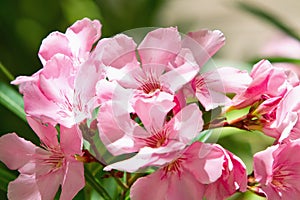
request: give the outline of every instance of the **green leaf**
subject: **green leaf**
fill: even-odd
[[[242,109],[238,109],[227,112],[226,113],[226,118],[229,123],[231,121],[239,118],[246,115],[247,113],[248,115],[251,106],[249,106],[247,107]]]
[[[13,75],[3,66],[5,65],[2,65],[1,61],[0,64],[0,69],[8,79],[9,80],[11,81],[15,79]]]
[[[254,64],[258,62],[263,59],[268,60],[273,63],[289,63],[293,64],[300,65],[300,59],[293,58],[279,57],[266,57],[262,58],[256,59],[252,61],[249,61]]]
[[[21,95],[12,87],[2,82],[0,82],[0,103],[11,111],[23,120],[26,121],[26,116],[24,110],[24,103]]]
[[[211,135],[213,131],[212,129],[208,129],[210,130],[205,130],[200,133],[192,142],[192,143],[196,141],[205,142],[206,142]]]
[[[85,178],[88,184],[100,194],[103,198],[103,199],[107,200],[111,200],[111,198],[108,193],[102,185],[101,185],[99,180],[94,176],[93,175],[87,167],[85,165]]]
[[[239,7],[244,10],[254,15],[255,16],[260,18],[270,23],[288,35],[300,41],[300,37],[293,29],[286,25],[289,23],[285,23],[279,20],[279,17],[277,17],[269,12],[264,8],[265,9],[260,9],[260,8],[249,4],[241,1],[238,4]]]
[[[1,190],[5,192],[7,192],[7,187],[9,182],[15,179],[16,179],[16,175],[11,171],[3,166],[3,168],[1,163],[0,162],[0,190]]]

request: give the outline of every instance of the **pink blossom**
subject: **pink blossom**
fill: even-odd
[[[0,160],[13,170],[18,170],[20,173],[19,177],[15,180],[9,183],[8,190],[8,199],[53,199],[60,185],[62,189],[60,199],[71,199],[85,186],[83,163],[76,160],[75,155],[82,155],[82,139],[77,128],[75,127],[67,128],[63,126],[60,126],[60,143],[58,142],[56,129],[52,126],[48,125],[44,125],[28,117],[28,122],[39,137],[42,143],[42,148],[36,146],[30,142],[19,137],[14,133],[3,135],[0,139]]]
[[[252,80],[252,79],[246,71],[242,71],[234,68],[228,67],[223,67],[215,70],[203,73],[195,77],[191,83],[191,86],[199,102],[203,105],[206,110],[210,110],[215,108],[219,106],[227,106],[232,103],[230,98],[225,95],[228,93],[232,93],[239,94],[243,92],[247,89]]]
[[[214,182],[206,186],[205,196],[207,200],[219,200],[224,199],[232,195],[238,190],[242,192],[245,192],[247,188],[247,176],[246,167],[242,160],[230,152],[218,145],[214,145],[214,147],[219,149],[219,150],[223,151],[224,156],[224,160],[222,170],[222,174],[220,178]]]
[[[275,130],[273,131],[271,136],[272,136],[278,140],[278,142],[281,142],[285,140],[292,140],[300,138],[300,119],[299,121],[300,113],[299,111],[300,107],[299,94],[300,90],[300,86],[296,86],[287,93],[287,94],[278,105],[276,116],[276,119],[273,125]]]
[[[85,118],[91,117],[91,112],[96,106],[96,83],[100,77],[104,77],[101,67],[90,61],[83,63],[78,73],[74,69],[72,62],[69,57],[67,57],[61,54],[57,54],[47,61],[43,69],[39,73],[36,80],[21,83],[20,89],[23,94],[25,111],[28,115],[39,119],[46,123],[54,125],[58,123],[68,127],[70,127],[79,122]]]
[[[110,66],[107,71],[107,76],[110,81],[115,80],[123,87],[127,89],[135,89],[132,102],[138,99],[143,100],[148,99],[160,92],[172,94],[165,100],[173,101],[175,93],[184,85],[192,80],[198,72],[200,68],[224,43],[224,35],[219,31],[213,31],[203,30],[189,34],[181,39],[177,28],[163,28],[157,29],[148,33],[138,47],[133,40],[127,36],[121,34],[109,39],[101,40],[93,53],[95,59],[101,60],[105,65]],[[136,49],[140,59],[140,64],[136,56]]]
[[[241,109],[250,106],[250,113],[246,117],[237,127],[240,127],[240,125],[248,130],[262,130],[266,134],[273,137],[276,128],[274,125],[276,118],[276,114],[278,106],[283,97],[288,93],[291,89],[299,84],[299,80],[293,76],[287,71],[283,69],[273,67],[267,60],[262,60],[254,66],[251,72],[252,81],[244,92],[238,94],[234,97],[232,101],[232,106],[228,109]]]
[[[97,106],[95,86],[98,80],[104,78],[103,66],[98,62],[90,58],[90,51],[94,42],[98,40],[100,36],[100,30],[101,26],[100,22],[96,20],[92,21],[86,18],[74,23],[64,34],[57,32],[50,34],[43,42],[40,49],[39,55],[44,67],[36,73],[30,77],[20,76],[11,83],[20,85],[20,91],[24,96],[24,100],[25,112],[30,116],[40,119],[45,123],[49,123],[53,125],[59,123],[65,126],[70,127],[86,118],[91,117],[91,112]]]
[[[243,191],[245,191],[246,181],[246,171],[244,166],[240,160],[236,159],[233,155],[228,153],[219,146],[212,145],[199,142],[195,142],[184,150],[182,154],[169,163],[150,175],[141,178],[136,181],[131,188],[130,195],[131,199],[136,200],[142,199],[145,200],[151,199],[164,200],[197,199],[201,199],[204,197],[207,199],[224,199],[232,194],[239,188]],[[156,186],[159,182],[159,187]],[[213,192],[217,192],[214,195]]]
[[[101,36],[101,26],[102,26],[98,20],[91,20],[85,17],[84,19],[76,21],[72,26],[68,28],[65,34],[56,31],[56,32],[51,33],[48,37],[44,39],[41,45],[39,52],[39,57],[43,65],[55,55],[60,54],[70,57],[75,66],[77,66],[87,60],[89,56],[92,46]]]
[[[224,43],[224,35],[219,31],[210,31],[204,30],[190,34],[182,39],[176,28],[162,28],[149,32],[138,46],[135,43],[132,39],[127,36],[121,34],[109,39],[100,41],[92,55],[95,59],[103,60],[103,64],[108,65],[107,76],[109,81],[99,81],[97,85],[97,94],[102,105],[99,111],[98,122],[100,137],[110,152],[116,155],[133,152],[139,152],[136,157],[132,158],[132,162],[146,152],[148,158],[143,160],[147,161],[156,152],[173,152],[175,148],[182,148],[196,136],[197,131],[200,131],[202,126],[201,114],[199,110],[195,105],[179,108],[172,111],[176,103],[176,92],[193,79],[198,72],[200,68]],[[173,114],[186,116],[187,110],[190,110],[191,116],[180,119],[178,124],[174,123],[174,127],[170,128],[166,118],[169,112]],[[181,123],[184,128],[184,123],[191,124],[190,132],[185,133],[180,130],[180,134],[171,132],[174,129],[180,129]],[[157,141],[152,145],[145,143],[145,140],[158,140],[158,136],[164,138],[161,144]],[[148,164],[143,163],[127,170],[133,171]],[[129,116],[141,120],[143,128],[137,123]],[[196,121],[192,126],[191,121],[193,115]],[[196,61],[194,56],[198,56],[202,58]],[[140,58],[136,59],[136,51]],[[174,143],[177,139],[181,144]],[[147,148],[142,151],[143,146]],[[114,164],[109,167],[116,167]],[[172,139],[172,142],[166,142]]]
[[[294,86],[298,85],[300,80],[288,79],[290,78],[285,70],[278,68],[274,68],[268,60],[262,60],[254,66],[250,74],[253,79],[248,88],[242,93],[234,97],[233,102],[233,106],[236,108],[243,108],[253,104],[258,101],[265,100],[264,97],[271,98],[280,96],[282,97],[289,90]]]
[[[68,28],[65,34],[56,31],[47,36],[43,41],[39,50],[39,57],[43,65],[43,66],[57,54],[61,54],[69,58],[71,61],[75,71],[79,66],[79,65],[85,61],[89,58],[89,54],[93,44],[100,38],[101,34],[101,23],[97,20],[92,21],[88,18],[84,18],[84,19],[76,21],[72,26]],[[28,78],[28,76],[20,76],[15,80],[11,83],[18,85],[27,82],[33,81],[38,79],[38,74],[43,70],[40,70]]]
[[[173,158],[178,150],[182,149],[198,135],[203,125],[202,116],[201,112],[196,104],[192,104],[185,107],[174,116],[168,116],[168,114],[174,106],[172,102],[165,101],[165,97],[159,97],[164,93],[160,93],[155,99],[156,103],[152,101],[146,104],[137,100],[134,109],[130,105],[126,94],[127,90],[122,91],[118,90],[115,95],[120,97],[112,101],[108,101],[101,106],[99,110],[98,121],[98,127],[101,140],[109,151],[114,155],[119,155],[129,153],[138,152],[135,156],[130,159],[109,165],[106,169],[118,169],[132,172],[147,166],[152,163],[157,162],[163,163]],[[141,122],[135,122],[138,118]],[[166,154],[170,155],[164,158]],[[128,110],[132,110],[129,114]]]
[[[185,36],[183,40],[182,45],[183,48],[187,48],[191,50],[196,61],[201,68],[225,43],[225,37],[222,32],[218,30],[212,30],[214,31],[204,29],[194,32],[190,32]]]
[[[125,64],[120,68],[112,68],[108,69],[108,76],[109,80],[114,80],[116,79],[121,86],[127,89],[133,89],[134,91],[132,102],[138,101],[146,101],[159,93],[167,93],[160,95],[166,97],[168,101],[172,102],[174,97],[175,92],[179,90],[183,85],[192,80],[195,75],[199,71],[199,67],[193,57],[192,52],[188,49],[181,48],[181,38],[176,28],[161,28],[148,33],[144,39],[138,47],[126,36],[122,36],[123,43],[130,44],[127,48],[129,48],[128,52],[137,50],[141,60],[141,63],[137,63],[135,57],[131,59],[132,54],[126,53],[130,58],[126,58],[121,54],[118,56],[131,62]],[[120,40],[121,36],[117,37],[110,40]]]
[[[268,199],[272,199],[277,200],[281,199],[283,200],[296,199],[300,197],[300,184],[299,186],[300,170],[299,154],[300,150],[300,140],[293,140],[295,141],[283,144],[279,144],[270,147],[263,151],[259,152],[254,155],[254,174],[256,179],[259,183],[260,188],[264,192]]]

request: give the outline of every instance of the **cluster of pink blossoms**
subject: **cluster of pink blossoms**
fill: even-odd
[[[98,133],[102,143],[113,157],[124,158],[116,162],[109,162],[94,145],[93,153],[98,161],[106,161],[104,170],[109,171],[113,169],[130,173],[148,172],[130,185],[130,199],[135,200],[170,199],[224,199],[237,192],[253,191],[270,199],[290,199],[295,196],[300,197],[300,162],[298,158],[300,147],[300,101],[297,96],[300,92],[299,80],[296,74],[286,69],[273,67],[268,61],[263,60],[256,64],[250,73],[229,67],[223,67],[202,73],[201,68],[224,44],[224,35],[219,31],[202,30],[181,36],[176,28],[159,28],[148,33],[138,45],[131,37],[123,34],[99,40],[101,25],[99,21],[84,18],[67,29],[66,33],[54,32],[44,39],[40,48],[39,55],[43,68],[29,77],[22,76],[11,82],[20,86],[20,91],[23,95],[28,122],[42,142],[40,148],[12,133],[0,137],[0,160],[10,168],[20,172],[19,177],[8,185],[8,199],[52,199],[61,185],[61,199],[72,199],[85,185],[83,164],[85,160],[83,142],[84,138],[91,143],[90,133]],[[254,155],[254,181],[248,181],[246,167],[242,160],[218,144],[209,144],[199,140],[204,130],[222,127],[223,126],[235,127],[246,130],[258,130],[275,139],[274,145],[265,150]],[[245,116],[228,122],[224,114],[232,110],[246,108],[250,110]],[[208,122],[204,122],[202,112],[209,112],[217,108],[223,109],[220,115]],[[148,169],[156,170],[149,174]]]

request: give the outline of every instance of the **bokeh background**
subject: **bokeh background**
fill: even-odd
[[[232,1],[220,0],[143,0],[20,0],[0,0],[0,62],[15,76],[32,74],[41,68],[37,54],[43,38],[53,31],[65,32],[66,28],[79,19],[85,17],[102,20],[102,37],[109,37],[117,33],[140,27],[160,27],[177,26],[180,32],[184,33],[204,28],[221,30],[226,35],[226,45],[219,51],[215,57],[223,65],[243,68],[249,66],[249,61],[261,57],[262,48],[281,32],[278,28],[241,8],[241,2],[256,6],[269,12],[299,33],[300,33],[300,1],[296,0],[267,0],[263,1],[257,0]],[[224,146],[230,148],[236,153],[245,157],[247,165],[251,166],[251,153],[261,150],[268,144],[269,140],[258,133],[251,133],[251,136],[243,134],[238,137],[229,135],[220,141]],[[38,140],[26,123],[25,123],[0,104],[0,135],[10,132],[16,132],[21,136],[38,144]],[[9,84],[9,80],[0,71],[0,81]],[[5,199],[7,195],[0,190],[0,199]],[[232,142],[240,143],[242,147],[232,147]],[[239,199],[246,198],[239,195]],[[0,167],[5,167],[1,162]]]

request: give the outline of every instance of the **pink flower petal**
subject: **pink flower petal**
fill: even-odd
[[[30,117],[27,117],[28,124],[30,125],[30,126],[38,136],[43,143],[50,147],[53,147],[58,145],[57,135],[57,131],[54,126],[42,124],[42,123]]]
[[[262,60],[254,66],[250,74],[253,80],[248,87],[244,92],[237,95],[233,98],[233,103],[236,108],[243,108],[248,106],[259,100],[263,94],[272,97],[283,96],[287,89],[288,85],[286,73],[281,69],[273,67],[269,61]]]
[[[101,34],[100,32],[101,26],[100,22],[97,20],[92,21],[87,18],[83,19],[75,22],[71,27],[67,29],[66,34],[58,32],[53,32],[46,38],[43,41],[39,51],[39,56],[43,65],[49,60],[56,54],[62,54],[72,59],[76,65],[81,63],[86,60],[94,42],[95,42],[100,38]]]
[[[152,98],[140,98],[135,101],[133,107],[136,113],[142,122],[145,128],[149,131],[151,131],[151,129],[159,130],[162,128],[165,121],[165,118],[168,113],[175,105],[173,101],[173,96],[168,93],[162,92],[157,92],[157,95],[153,95]]]
[[[65,100],[65,98],[68,98],[68,101],[72,101],[74,84],[74,73],[75,73],[74,69],[75,69],[70,59],[64,55],[58,54],[51,58],[46,64],[43,71],[41,72],[39,82],[40,80],[40,87],[44,94],[47,98],[59,103]]]
[[[188,171],[183,171],[181,175],[179,176],[174,175],[170,177],[169,184],[168,192],[166,194],[166,199],[170,200],[174,200],[191,199],[189,200],[196,199],[194,200],[203,198],[203,194],[205,189],[205,185],[201,184],[195,179],[193,174]]]
[[[300,187],[299,179],[300,175],[300,163],[298,160],[298,153],[300,150],[300,138],[286,143],[278,144],[274,146],[270,147],[263,151],[259,152],[254,155],[254,174],[257,180],[261,186],[261,190],[266,194],[267,198],[282,199],[290,199],[294,197],[298,197],[300,194],[299,186]]]
[[[197,180],[201,183],[206,184],[207,184],[211,183],[215,181],[222,175],[222,171],[224,159],[224,155],[222,151],[221,151],[217,148],[209,144],[207,144],[199,142],[195,142],[185,151],[184,156],[189,159],[187,159],[185,164],[185,168],[192,172]]]
[[[75,22],[72,26],[67,29],[66,34],[66,35],[69,40],[69,46],[72,50],[73,56],[78,58],[82,58],[86,57],[86,54],[88,54],[92,48],[92,46],[101,36],[101,28],[102,26],[98,20],[93,20],[93,21],[87,18],[83,18],[82,20],[79,20]]]
[[[85,186],[84,171],[83,163],[77,162],[72,162],[72,161],[67,164],[64,179],[62,182],[62,191],[60,197],[60,199],[73,199],[78,192]]]
[[[188,33],[186,37],[183,39],[182,43],[182,47],[190,49],[192,51],[195,58],[199,66],[202,67],[205,62],[213,55],[223,46],[225,42],[225,38],[222,32],[218,30],[211,31],[209,30],[200,30],[200,31]]]
[[[151,64],[156,64],[167,65],[169,61],[170,61],[179,53],[181,46],[181,39],[179,34],[177,30],[177,28],[160,28],[153,31],[149,32],[141,43],[138,48],[138,52],[140,56],[142,64],[144,65]]]
[[[77,125],[75,125],[70,128],[65,127],[61,125],[60,128],[60,145],[62,150],[65,154],[70,155],[81,154],[82,150],[82,143],[83,141],[81,133]]]
[[[195,104],[191,104],[185,107],[179,112],[168,122],[167,126],[170,130],[172,135],[170,136],[171,140],[173,138],[178,138],[181,142],[187,144],[197,136],[202,129],[203,125],[202,114],[197,105]]]
[[[92,113],[94,109],[98,106],[100,102],[97,102],[97,97],[96,92],[97,82],[103,80],[104,80],[104,67],[101,63],[98,67],[97,63],[92,60],[87,61],[81,65],[76,77],[74,85],[74,89],[73,110],[76,124],[82,121],[87,118],[92,118]]]
[[[116,169],[122,171],[132,172],[136,172],[143,169],[144,168],[150,166],[162,166],[166,164],[167,163],[169,163],[179,156],[179,152],[183,150],[186,145],[182,143],[178,142],[171,142],[168,146],[164,146],[157,148],[144,147],[140,149],[138,153],[132,157],[128,159],[117,162],[109,165],[104,168],[104,170],[109,171],[113,169]]]
[[[59,187],[59,177],[53,176],[46,176],[40,179],[36,179],[35,175],[30,175],[20,174],[18,178],[15,180],[9,183],[8,190],[8,198],[11,199],[21,200],[26,199],[46,200],[50,200],[54,199],[56,193]]]
[[[143,136],[143,135],[147,134],[139,125],[132,121],[129,117],[129,112],[126,117],[125,115],[118,119],[115,115],[114,111],[116,108],[110,103],[112,102],[107,102],[101,106],[99,110],[98,121],[99,136],[106,147],[113,155],[117,155],[134,152],[139,149],[139,145],[134,141],[133,135],[139,135]]]
[[[247,71],[243,71],[235,68],[229,67],[223,67],[215,70],[211,72],[205,73],[203,75],[204,78],[206,83],[207,83],[209,88],[215,91],[226,93],[233,93],[237,94],[242,92],[247,89],[252,80],[250,76]]]
[[[132,63],[137,65],[137,60],[135,54],[136,45],[133,39],[123,34],[118,34],[120,35],[117,35],[112,38],[107,38],[100,40],[96,47],[91,56],[96,60],[98,60],[107,66],[111,66],[119,69],[125,66],[129,63]]]
[[[177,66],[168,72],[167,72],[160,77],[160,81],[170,89],[174,93],[179,90],[182,86],[191,81],[199,71],[199,67],[192,56],[191,52],[189,50],[185,49],[180,52],[180,53],[179,57],[183,57],[184,61],[186,62],[179,66]]]
[[[130,192],[130,198],[133,200],[166,200],[166,194],[168,190],[169,184],[167,179],[163,179],[162,176],[163,176],[163,172],[159,171],[158,172],[152,173],[153,174],[138,179],[132,186]],[[147,193],[145,196],[145,191],[147,191]],[[158,184],[159,182],[159,186],[158,188]]]
[[[43,64],[44,64],[56,54],[60,53],[61,54],[71,57],[72,57],[72,53],[70,48],[69,47],[69,41],[67,37],[63,34],[59,32],[53,32],[43,40],[39,50],[39,57],[42,63]]]
[[[19,137],[14,133],[9,133],[11,134],[6,134],[0,137],[0,160],[9,168],[13,170],[19,169],[19,168],[23,166],[32,159],[33,154],[34,154],[37,147],[30,142],[25,140],[25,139]]]
[[[58,122],[59,116],[57,116],[57,113],[59,113],[60,108],[50,100],[46,98],[39,88],[37,86],[35,83],[30,82],[25,84],[23,87],[24,91],[24,97],[23,95],[24,102],[25,112],[30,116],[38,118],[45,123],[49,123],[53,125],[54,125]],[[50,115],[53,118],[49,118]]]

